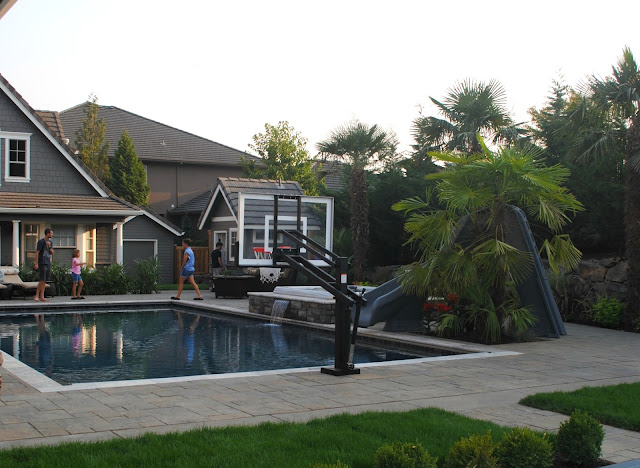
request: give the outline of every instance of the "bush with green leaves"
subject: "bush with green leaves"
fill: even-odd
[[[601,455],[601,449],[605,434],[604,429],[600,422],[585,412],[577,410],[572,413],[569,420],[561,424],[556,438],[555,447],[557,455],[562,459],[570,463],[581,465],[586,465],[595,463]]]
[[[494,451],[496,447],[492,440],[491,430],[486,435],[472,435],[468,438],[464,438],[455,443],[451,448],[448,453],[445,460],[445,466],[448,468],[466,468],[470,467],[481,468],[498,468],[498,461],[494,455]]]
[[[53,261],[51,265],[50,277],[50,281],[54,282],[56,287],[56,294],[63,296],[70,295],[72,286],[71,272],[69,266],[63,265],[56,261]]]
[[[593,319],[595,323],[603,327],[616,329],[620,327],[622,324],[625,307],[625,305],[616,298],[602,298],[596,302],[593,307]]]
[[[88,294],[97,295],[109,295],[126,294],[130,289],[131,282],[129,278],[126,274],[123,265],[118,264],[114,264],[109,266],[99,267],[94,270],[83,268],[82,271],[83,281]]]
[[[135,294],[148,294],[154,292],[158,292],[158,287],[160,276],[161,265],[157,256],[156,256],[141,260],[136,260],[136,272],[132,282],[132,292]]]
[[[499,463],[501,468],[545,468],[551,466],[553,462],[553,444],[546,435],[542,436],[538,436],[535,432],[528,428],[517,427],[512,430],[504,434],[495,451],[495,455]]]
[[[417,443],[409,443],[396,442],[381,446],[375,453],[374,468],[436,468],[437,458],[430,456],[427,450],[423,448],[421,444]]]
[[[19,266],[19,270],[18,273],[23,282],[39,281],[39,272],[33,269],[33,262],[29,262]]]
[[[551,268],[556,272],[562,267],[570,271],[578,264],[581,254],[562,230],[570,220],[569,214],[583,210],[582,204],[562,186],[569,176],[569,170],[559,165],[548,167],[541,161],[541,151],[533,147],[488,149],[482,138],[478,137],[478,150],[469,155],[455,152],[441,153],[428,153],[431,158],[446,163],[445,169],[426,177],[436,182],[435,189],[427,191],[425,200],[415,197],[397,203],[391,207],[408,215],[405,229],[410,235],[409,242],[418,247],[420,256],[418,261],[404,269],[401,279],[405,293],[426,297],[456,293],[468,312],[464,317],[450,317],[450,331],[456,327],[461,333],[478,335],[486,342],[502,341],[505,324],[509,324],[513,335],[520,335],[533,325],[533,315],[519,301],[513,290],[530,276],[534,264],[533,253],[521,248],[510,234],[517,207],[522,207],[531,223],[538,224],[553,236],[542,240],[541,250],[546,253]]]

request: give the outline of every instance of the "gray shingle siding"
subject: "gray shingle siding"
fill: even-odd
[[[123,239],[125,242],[129,239],[138,239],[157,240],[158,258],[162,266],[161,273],[161,282],[170,284],[173,280],[173,264],[174,238],[173,234],[146,216],[139,216],[124,224],[123,233]]]
[[[9,99],[5,94],[0,92],[0,128],[4,131],[11,132],[30,133],[30,167],[31,179],[29,183],[5,181],[5,168],[4,161],[6,157],[4,153],[4,144],[0,145],[0,151],[1,157],[0,172],[2,176],[0,190],[21,193],[38,193],[80,195],[95,195],[96,191],[72,166],[40,131]]]

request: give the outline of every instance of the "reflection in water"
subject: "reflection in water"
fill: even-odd
[[[292,326],[278,325],[237,317],[209,314],[203,315],[181,311],[160,310],[154,311],[36,315],[36,324],[27,316],[8,315],[0,318],[0,348],[61,383],[70,383],[168,377],[332,365],[334,357],[333,334],[326,334]],[[358,363],[403,359],[414,357],[389,351],[357,346],[354,361]],[[432,355],[446,354],[436,350]]]

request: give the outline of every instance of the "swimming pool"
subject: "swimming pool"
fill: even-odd
[[[59,383],[65,385],[79,383],[147,379],[300,368],[332,365],[334,357],[333,334],[298,326],[277,324],[224,314],[202,313],[178,309],[158,309],[154,310],[89,311],[83,310],[78,313],[22,314],[0,315],[0,349]],[[435,349],[403,350],[362,344],[355,347],[354,364],[358,364],[457,354],[451,351]]]

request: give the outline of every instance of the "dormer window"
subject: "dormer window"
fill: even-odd
[[[0,132],[0,137],[3,141],[4,173],[4,180],[10,182],[30,182],[30,140],[31,134],[12,132]]]

